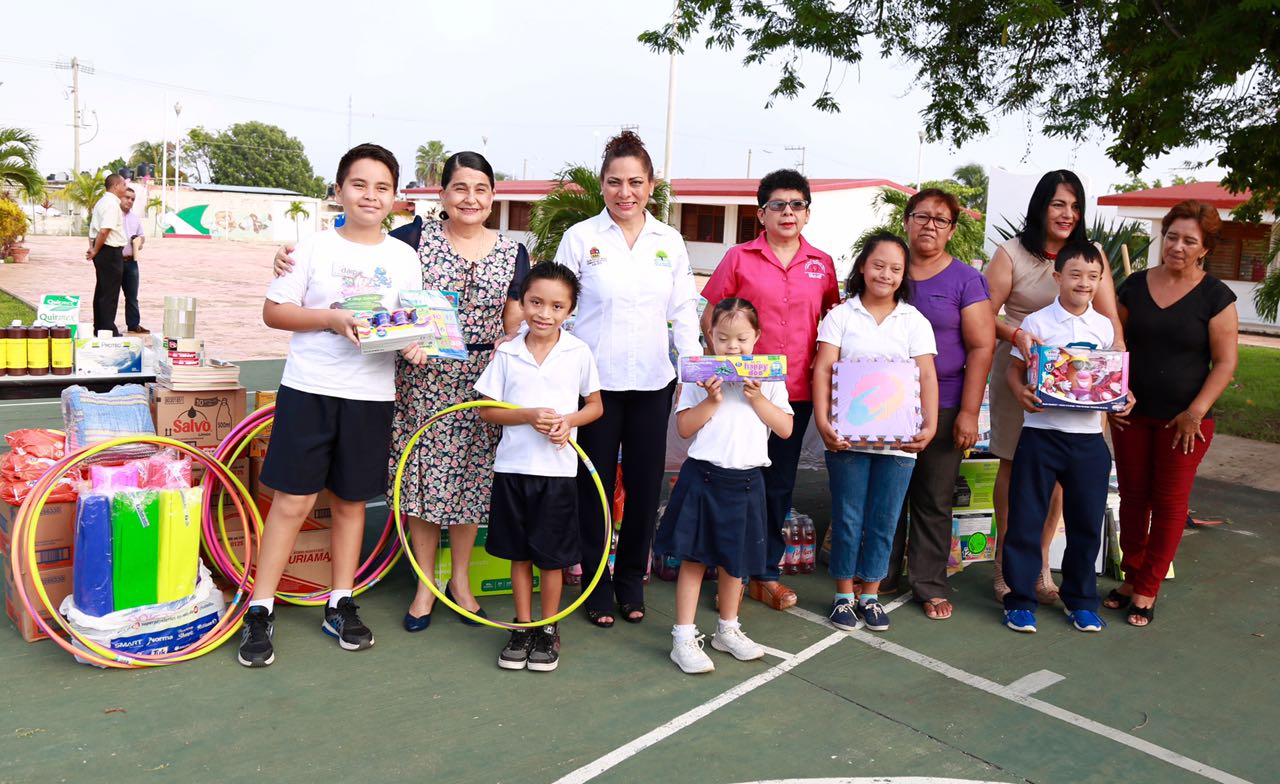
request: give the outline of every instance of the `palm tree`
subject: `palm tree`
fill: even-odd
[[[148,214],[154,213],[156,217],[156,224],[155,229],[157,234],[161,233],[159,221],[161,216],[161,211],[164,206],[164,200],[159,196],[153,196],[147,201],[144,212]]]
[[[39,142],[33,133],[20,128],[0,128],[0,184],[12,185],[31,193],[43,186],[43,180],[36,167],[36,159],[39,148]]]
[[[439,140],[431,140],[425,145],[419,146],[416,152],[415,165],[415,176],[420,183],[426,187],[439,184],[440,171],[444,162],[451,154]]]
[[[84,216],[89,213],[105,193],[104,174],[75,173],[64,189],[63,196],[70,205],[79,209],[76,216],[78,220],[83,220]]]
[[[1253,298],[1255,309],[1261,319],[1273,323],[1277,320],[1277,316],[1280,311],[1280,265],[1273,264],[1280,255],[1280,230],[1273,226],[1272,231],[1273,240],[1268,251],[1268,256],[1273,262],[1272,268],[1262,282],[1254,291]]]
[[[969,163],[954,170],[953,179],[962,185],[973,190],[961,199],[967,208],[985,212],[989,185],[989,178],[982,166],[976,163]]]
[[[310,214],[301,201],[296,200],[291,202],[289,208],[285,211],[284,215],[295,223],[295,242],[300,238],[300,230],[298,224],[298,218],[309,218]]]
[[[535,239],[529,253],[535,260],[547,260],[553,258],[565,232],[570,226],[601,213],[605,206],[598,174],[588,167],[577,165],[562,170],[556,177],[557,184],[547,196],[533,204],[530,217],[530,231]],[[669,182],[663,180],[658,182],[647,206],[648,211],[658,217],[667,214],[671,194]]]
[[[984,250],[985,217],[975,218],[963,208],[959,214],[956,230],[945,250],[966,263],[976,260],[988,260]],[[885,187],[874,197],[873,206],[889,209],[889,216],[884,223],[867,230],[858,238],[853,249],[855,253],[872,234],[887,231],[907,240],[904,224],[906,204],[910,198],[908,194],[898,189]],[[946,190],[956,190],[944,182],[925,182],[922,187],[940,187]]]

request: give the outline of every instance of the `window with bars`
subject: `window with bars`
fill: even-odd
[[[686,241],[722,243],[724,237],[725,207],[721,205],[711,205],[683,204],[681,208],[681,234]]]

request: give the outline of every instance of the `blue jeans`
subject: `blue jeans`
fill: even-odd
[[[121,286],[125,301],[125,317],[127,329],[131,331],[136,330],[140,325],[140,313],[138,301],[139,282],[139,275],[138,262],[131,257],[125,257],[122,270]]]
[[[916,460],[902,456],[851,451],[833,452],[825,453],[832,499],[831,550],[829,573],[835,579],[859,579],[866,582],[877,582],[886,578],[894,534]]]

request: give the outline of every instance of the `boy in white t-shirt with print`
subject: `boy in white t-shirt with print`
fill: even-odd
[[[519,405],[521,409],[481,408],[478,415],[485,421],[503,426],[503,434],[497,448],[486,551],[511,562],[511,575],[517,623],[532,622],[533,566],[541,570],[541,618],[548,618],[558,613],[564,580],[562,570],[581,561],[577,486],[578,456],[567,444],[577,427],[596,421],[603,412],[598,371],[588,344],[560,327],[576,307],[581,285],[571,269],[553,261],[534,265],[521,284],[520,301],[528,330],[496,348],[493,358],[474,386],[483,397]],[[557,623],[513,630],[497,661],[502,669],[552,671],[559,665],[560,639]]]
[[[347,219],[342,227],[312,235],[297,245],[293,270],[274,280],[267,293],[262,317],[266,326],[293,332],[277,399],[274,426],[259,481],[274,491],[261,542],[250,607],[246,616],[237,660],[246,667],[263,667],[273,663],[274,595],[302,523],[322,489],[332,493],[332,587],[322,628],[346,650],[361,650],[374,645],[373,634],[360,619],[352,595],[364,529],[366,501],[384,493],[395,387],[393,353],[361,354],[352,309],[368,309],[376,301],[393,304],[399,290],[421,288],[420,262],[411,247],[384,234],[381,223],[391,211],[399,175],[398,161],[386,148],[364,143],[346,152],[338,165],[335,192]],[[415,365],[426,360],[416,343],[402,352]]]
[[[1011,481],[1009,522],[1003,546],[1003,575],[1010,589],[1004,600],[1006,626],[1018,632],[1036,632],[1035,610],[1038,605],[1035,586],[1042,569],[1041,533],[1055,483],[1063,487],[1063,509],[1067,541],[1062,563],[1063,580],[1059,593],[1073,626],[1080,631],[1097,632],[1105,625],[1097,614],[1099,605],[1094,564],[1100,543],[1112,457],[1102,434],[1101,412],[1042,408],[1034,385],[1028,382],[1026,359],[1015,344],[1005,380],[1027,412],[1014,457]],[[1111,321],[1090,306],[1103,275],[1111,273],[1097,246],[1081,241],[1066,244],[1056,257],[1054,277],[1059,286],[1059,296],[1047,307],[1028,315],[1020,327],[1051,347],[1081,346],[1099,350],[1111,349],[1115,336]],[[1117,416],[1124,417],[1135,403],[1131,394],[1128,407]]]

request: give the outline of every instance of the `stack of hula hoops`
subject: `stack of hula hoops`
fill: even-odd
[[[13,575],[30,575],[30,580],[15,580],[17,599],[40,629],[61,648],[87,663],[112,669],[133,669],[163,666],[197,658],[215,649],[233,637],[240,628],[251,597],[255,556],[258,550],[263,521],[252,493],[228,468],[274,420],[274,404],[253,411],[219,444],[212,457],[199,449],[173,439],[157,436],[133,436],[101,442],[61,458],[37,481],[17,512],[11,534],[11,567]],[[113,447],[144,444],[175,450],[205,468],[200,547],[211,564],[234,588],[230,602],[216,624],[180,650],[151,653],[132,653],[109,648],[77,631],[55,608],[41,580],[37,546],[40,515],[60,478]],[[517,407],[499,401],[472,401],[451,406],[432,415],[410,438],[395,474],[390,514],[370,555],[359,565],[353,593],[361,594],[380,582],[406,552],[415,573],[446,605],[489,626],[501,628],[534,627],[559,620],[573,612],[597,584],[607,566],[607,550],[582,596],[555,616],[526,623],[505,623],[473,615],[444,596],[412,556],[408,534],[400,512],[400,488],[407,458],[425,431],[445,416],[466,409],[487,406],[509,408]],[[327,603],[328,590],[309,593],[278,592],[277,598],[292,605],[315,606]],[[603,508],[606,539],[612,525],[607,499],[595,468],[577,444],[570,441],[595,482]],[[243,538],[239,553],[235,552],[227,526],[227,503],[239,521],[238,531]],[[34,588],[34,594],[27,592],[27,582]]]

